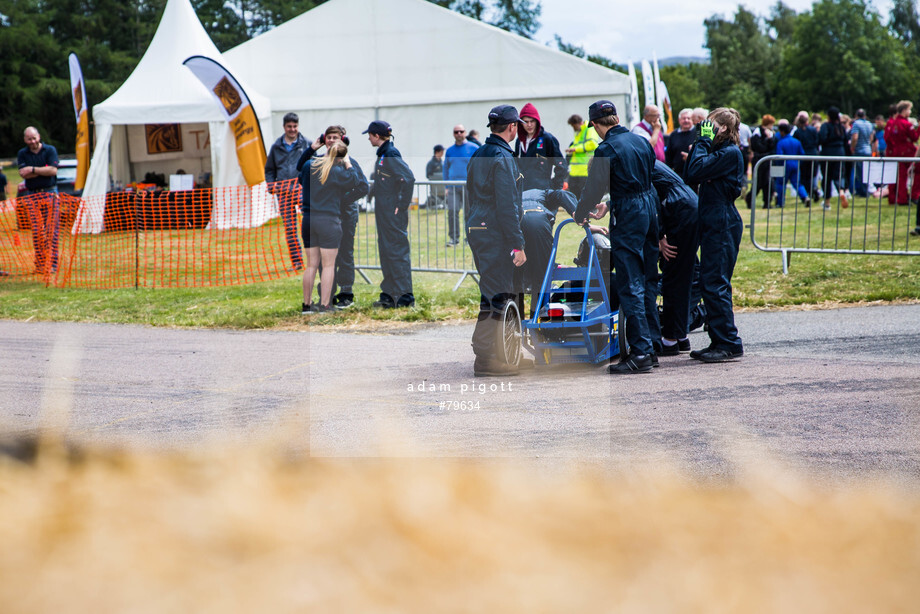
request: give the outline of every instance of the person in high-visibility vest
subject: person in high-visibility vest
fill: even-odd
[[[574,139],[566,151],[566,155],[570,157],[569,164],[568,190],[574,194],[576,198],[579,198],[587,180],[588,172],[588,166],[594,154],[594,150],[598,147],[601,141],[595,129],[583,119],[580,115],[574,114],[566,121],[573,129],[575,133]]]

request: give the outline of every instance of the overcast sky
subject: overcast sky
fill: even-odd
[[[543,9],[541,20],[542,27],[535,37],[540,42],[554,42],[554,34],[559,34],[565,41],[584,47],[588,53],[600,54],[620,63],[650,59],[654,51],[659,59],[675,56],[706,56],[703,21],[715,13],[731,18],[737,10],[738,1],[718,0],[648,0],[644,1],[604,0],[541,0]],[[776,0],[764,1],[742,2],[748,9],[763,17]],[[811,9],[812,0],[784,0],[785,4],[799,12]],[[886,21],[890,4],[890,0],[871,0]],[[597,19],[607,12],[609,17]]]

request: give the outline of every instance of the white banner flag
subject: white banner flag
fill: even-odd
[[[654,87],[655,83],[651,67],[648,60],[643,60],[641,65],[642,70],[644,93],[644,106],[652,104],[655,104],[655,98]],[[644,115],[644,107],[642,112]]]
[[[636,70],[632,61],[628,62],[628,74],[630,82],[630,90],[627,113],[627,118],[628,126],[631,130],[641,120],[640,111],[638,86]]]

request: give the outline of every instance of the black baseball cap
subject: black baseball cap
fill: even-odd
[[[517,109],[513,106],[509,105],[498,105],[489,112],[488,119],[488,125],[505,125],[515,123],[520,120]]]
[[[370,133],[378,135],[387,136],[391,136],[391,127],[389,123],[381,120],[376,120],[371,122],[366,130],[361,133],[364,134]]]
[[[589,120],[594,121],[602,117],[612,115],[617,115],[617,111],[615,105],[611,101],[605,100],[599,100],[589,106]]]

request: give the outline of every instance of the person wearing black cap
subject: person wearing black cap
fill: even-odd
[[[517,375],[518,366],[499,361],[496,345],[500,328],[499,323],[506,303],[517,298],[515,283],[515,268],[525,264],[524,239],[521,229],[522,208],[521,175],[510,145],[517,133],[518,112],[512,105],[499,105],[489,112],[490,135],[482,146],[473,153],[468,167],[467,180],[470,208],[467,231],[467,237],[480,279],[480,309],[471,344],[475,355],[474,376]]]
[[[362,134],[368,134],[370,144],[377,148],[377,161],[371,176],[373,183],[369,195],[375,198],[375,214],[380,262],[383,275],[380,297],[372,306],[380,308],[411,307],[415,304],[411,274],[410,247],[408,235],[409,209],[415,181],[414,175],[391,141],[392,129],[386,121],[374,120]]]
[[[649,319],[657,317],[656,298],[658,247],[657,198],[651,182],[656,156],[648,140],[620,126],[615,106],[611,101],[601,100],[589,106],[589,119],[603,141],[595,151],[585,187],[573,218],[580,224],[586,225],[590,210],[597,209],[589,215],[597,220],[607,212],[607,205],[599,204],[604,194],[609,191],[612,211],[610,233],[613,265],[616,273],[616,287],[620,305],[621,322],[625,321],[626,333],[630,348],[628,356],[617,364],[607,367],[611,374],[650,372],[657,359],[654,355]]]

